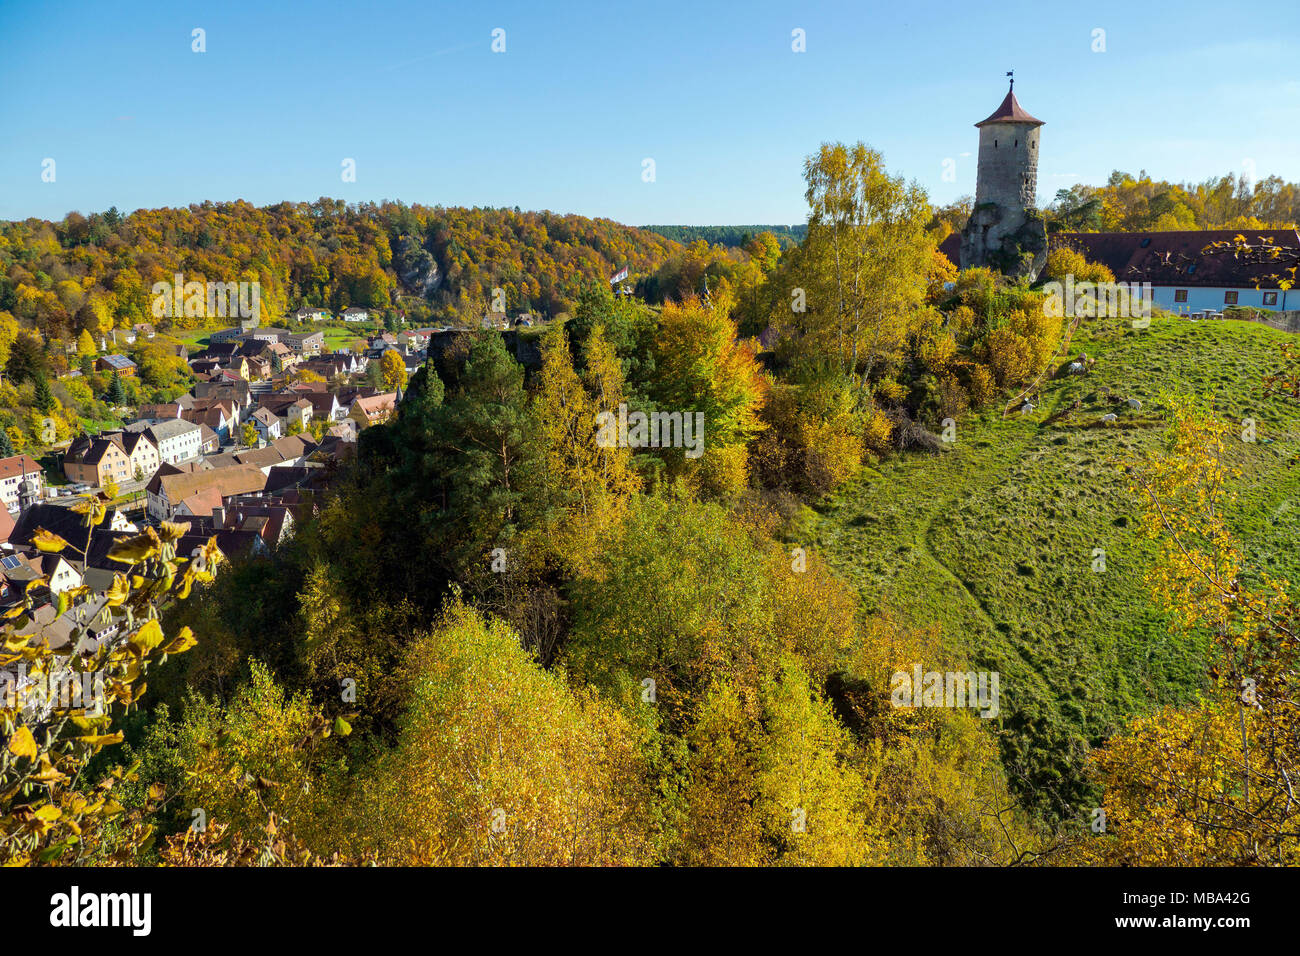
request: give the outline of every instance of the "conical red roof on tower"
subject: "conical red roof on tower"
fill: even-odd
[[[1044,125],[1043,121],[1037,119],[1026,112],[1019,104],[1012,89],[1009,90],[1005,98],[995,112],[987,118],[974,125],[979,128],[987,124],[998,123],[1018,123],[1036,126]]]

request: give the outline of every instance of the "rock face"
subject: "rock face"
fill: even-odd
[[[1018,215],[1016,210],[989,203],[975,207],[962,234],[961,253],[961,267],[988,266],[1010,276],[1027,276],[1033,281],[1045,265],[1048,245],[1045,224],[1036,210],[1021,210]]]
[[[414,294],[426,298],[441,285],[442,278],[436,259],[414,239],[408,236],[401,236],[398,241],[393,256],[393,264],[400,280],[405,289]]]

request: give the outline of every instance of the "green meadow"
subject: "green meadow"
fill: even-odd
[[[1009,774],[1029,800],[1051,816],[1077,815],[1097,796],[1081,769],[1086,753],[1134,715],[1195,697],[1208,664],[1205,636],[1177,632],[1149,595],[1143,578],[1155,559],[1156,545],[1139,534],[1140,503],[1128,489],[1118,461],[1163,452],[1170,395],[1202,394],[1221,416],[1234,421],[1255,418],[1258,441],[1233,444],[1232,461],[1243,472],[1230,518],[1257,567],[1300,583],[1300,467],[1289,464],[1300,450],[1300,411],[1280,397],[1264,398],[1261,377],[1278,367],[1286,334],[1249,322],[1200,322],[1156,317],[1149,329],[1134,330],[1127,320],[1097,320],[1077,333],[1071,349],[1097,359],[1089,374],[1047,380],[1032,412],[1001,418],[999,409],[966,418],[956,425],[956,440],[939,456],[905,455],[884,462],[819,506],[816,544],[828,561],[860,591],[867,609],[888,611],[909,626],[940,628],[947,655],[962,668],[1000,672],[1001,712],[993,723]],[[1112,424],[1099,421],[1109,411],[1118,416]]]

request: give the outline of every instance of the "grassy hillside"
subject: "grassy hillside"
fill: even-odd
[[[1260,567],[1300,582],[1300,468],[1286,464],[1300,449],[1300,415],[1281,399],[1262,399],[1261,376],[1276,366],[1285,334],[1247,322],[1197,323],[1157,318],[1149,330],[1133,330],[1127,322],[1099,320],[1076,335],[1074,348],[1098,359],[1089,375],[1048,382],[1033,413],[1003,421],[996,411],[960,423],[955,444],[939,457],[907,457],[890,461],[847,488],[823,508],[818,544],[829,561],[858,587],[869,607],[889,609],[911,625],[939,625],[955,659],[1001,673],[1001,715],[996,721],[1008,769],[1030,797],[1049,813],[1068,814],[1096,805],[1079,769],[1088,748],[1108,736],[1125,716],[1190,698],[1203,680],[1205,642],[1201,636],[1172,633],[1142,582],[1156,549],[1137,535],[1138,502],[1130,495],[1116,461],[1163,447],[1165,395],[1212,390],[1215,409],[1232,420],[1254,416],[1261,441],[1232,448],[1243,475],[1234,523]],[[1105,573],[1092,571],[1095,548],[1105,549]],[[1047,420],[1077,401],[1081,409],[1050,424]],[[1110,410],[1120,417],[1112,426],[1098,422]],[[1126,406],[1129,396],[1142,400],[1141,411]]]

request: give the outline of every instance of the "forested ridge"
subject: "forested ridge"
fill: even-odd
[[[0,224],[0,312],[8,312],[50,338],[73,339],[84,328],[93,332],[150,320],[151,285],[182,273],[187,281],[259,281],[264,316],[272,320],[299,306],[392,308],[396,303],[419,318],[433,313],[473,319],[488,307],[493,289],[503,288],[510,312],[535,310],[550,314],[568,311],[584,282],[607,278],[624,265],[637,275],[653,271],[678,245],[660,236],[608,220],[513,209],[423,207],[388,202],[349,205],[340,200],[322,199],[312,203],[285,203],[259,208],[242,201],[136,211],[125,216],[115,209],[88,215],[72,212],[57,224],[35,219]]]

